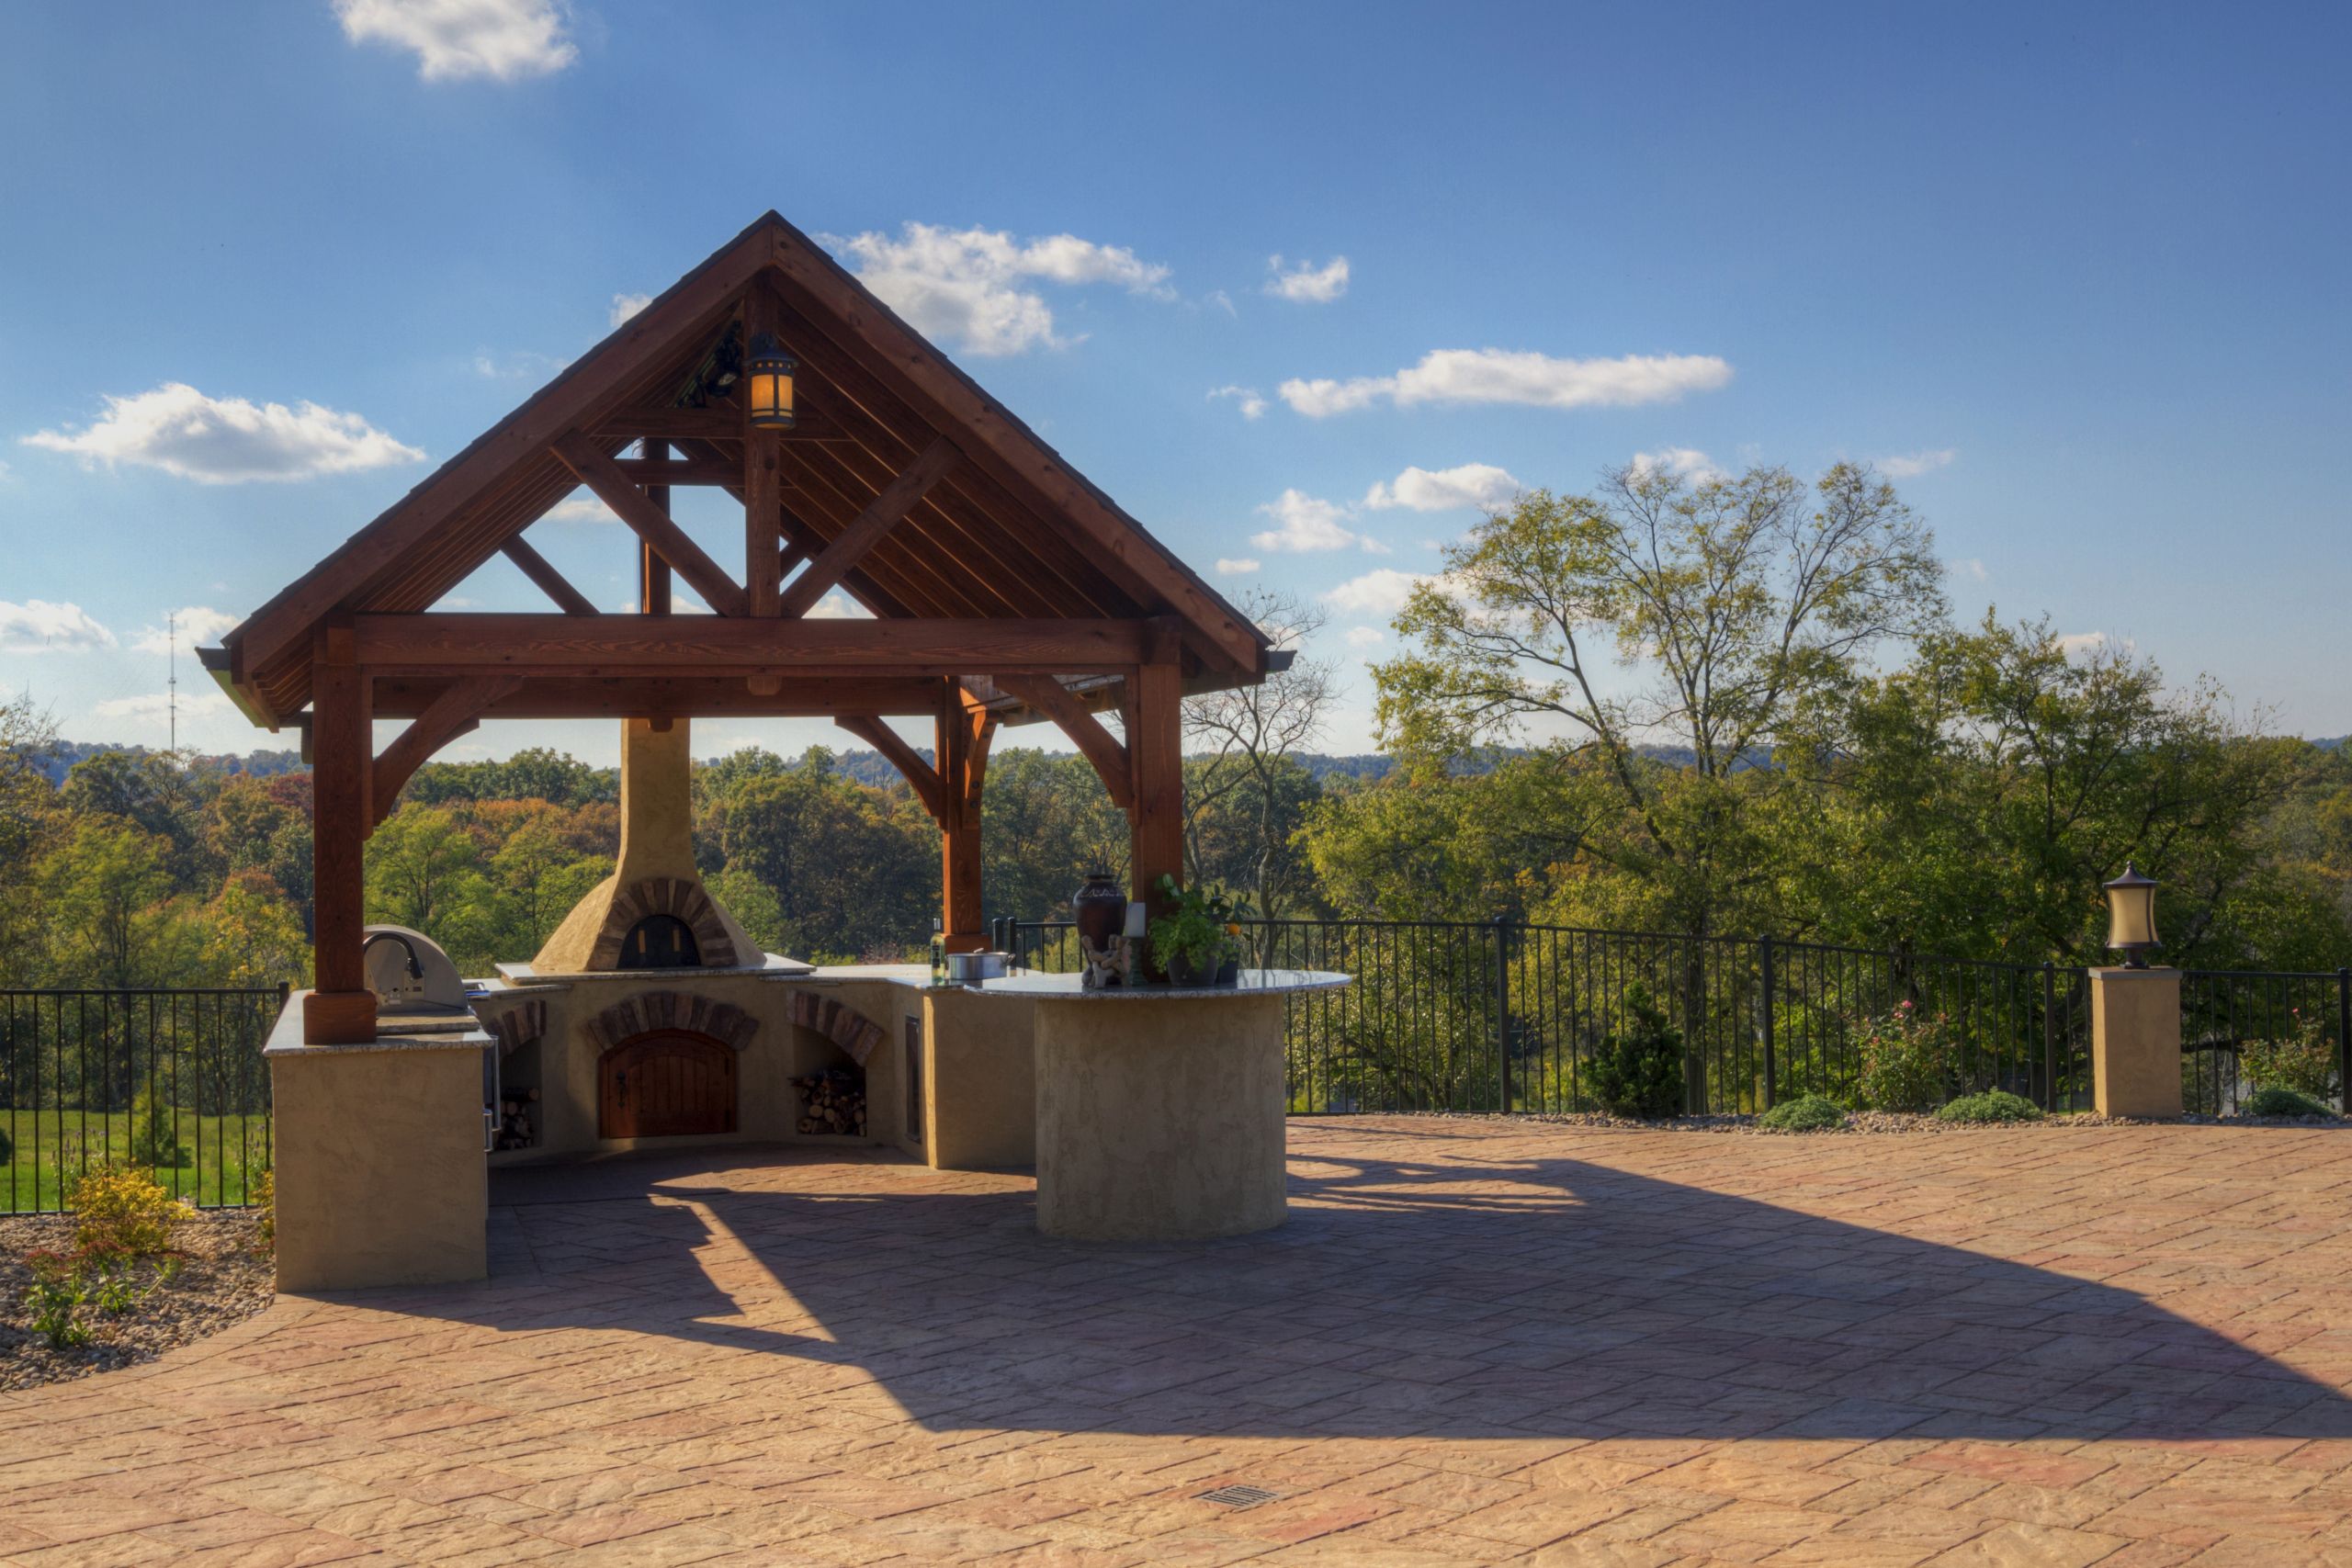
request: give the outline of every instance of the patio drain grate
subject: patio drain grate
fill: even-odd
[[[1275,1499],[1279,1494],[1262,1488],[1245,1484],[1233,1484],[1198,1495],[1199,1499],[1238,1509],[1251,1507]]]

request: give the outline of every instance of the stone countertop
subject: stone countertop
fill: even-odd
[[[311,993],[307,988],[291,992],[264,1046],[264,1056],[333,1055],[363,1053],[452,1050],[481,1050],[494,1043],[494,1037],[476,1025],[381,1034],[372,1042],[337,1044],[309,1043],[302,1039],[303,1001]]]
[[[1080,974],[1019,973],[967,986],[961,988],[982,996],[1039,1000],[1126,1001],[1130,1002],[1210,1001],[1336,989],[1352,985],[1355,977],[1342,973],[1287,968],[1241,970],[1236,986],[1178,987],[1167,986],[1146,986],[1084,990]]]

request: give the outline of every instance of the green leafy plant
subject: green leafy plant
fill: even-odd
[[[2239,1049],[2240,1070],[2261,1089],[2279,1088],[2322,1101],[2333,1098],[2337,1090],[2337,1044],[2318,1020],[2291,1009],[2289,1031],[2283,1037],[2248,1040]]]
[[[80,1319],[79,1311],[89,1296],[81,1276],[80,1260],[69,1254],[36,1250],[24,1259],[34,1279],[24,1298],[33,1332],[41,1337],[52,1349],[65,1350],[88,1343],[92,1330]]]
[[[1958,1035],[1947,1014],[1927,1014],[1906,998],[1883,1018],[1863,1018],[1856,1031],[1861,1058],[1858,1086],[1864,1102],[1879,1111],[1928,1112],[1943,1100],[1956,1077]]]
[[[2258,1117],[2329,1117],[2333,1114],[2327,1107],[2312,1099],[2290,1089],[2273,1086],[2260,1089],[2244,1103],[2244,1113]]]
[[[1212,978],[1227,958],[1238,953],[1242,921],[1250,917],[1250,906],[1226,890],[1212,886],[1181,889],[1171,875],[1162,874],[1156,886],[1169,911],[1150,920],[1148,935],[1153,960],[1164,969],[1181,961],[1205,979]]]
[[[130,1128],[130,1162],[150,1168],[178,1168],[190,1163],[189,1150],[177,1141],[175,1119],[170,1106],[148,1089],[141,1089],[134,1099]]]
[[[1792,1100],[1782,1100],[1762,1114],[1758,1121],[1761,1125],[1776,1131],[1799,1132],[1824,1130],[1844,1126],[1846,1120],[1846,1111],[1833,1101],[1816,1093],[1806,1093]]]
[[[175,1230],[193,1213],[187,1205],[175,1199],[144,1170],[99,1166],[91,1168],[74,1182],[68,1195],[68,1206],[76,1213],[75,1241],[84,1253],[137,1258],[163,1253],[170,1247]]]
[[[1662,1120],[1680,1112],[1684,1102],[1683,1037],[1645,987],[1637,983],[1627,988],[1624,998],[1629,1023],[1606,1038],[1591,1063],[1588,1078],[1596,1098],[1610,1114],[1643,1120]]]
[[[2041,1109],[2030,1100],[2007,1091],[1992,1090],[1958,1098],[1942,1106],[1936,1113],[1938,1120],[1952,1123],[2009,1123],[2041,1120],[2044,1114]]]

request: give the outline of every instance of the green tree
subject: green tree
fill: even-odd
[[[1333,662],[1306,656],[1303,647],[1327,622],[1322,610],[1294,595],[1260,590],[1245,596],[1239,606],[1292,660],[1258,683],[1197,695],[1183,705],[1183,734],[1193,751],[1184,767],[1187,874],[1244,892],[1260,914],[1271,918],[1289,913],[1306,897],[1306,868],[1295,841],[1306,810],[1320,792],[1317,780],[1292,757],[1318,740],[1336,682]]]
[[[34,887],[50,935],[49,971],[57,984],[113,987],[168,986],[183,980],[195,956],[196,936],[181,906],[172,897],[171,841],[118,818],[92,814],[77,819],[69,834],[45,855],[35,869]]]
[[[462,971],[478,973],[503,955],[494,951],[499,926],[494,886],[482,870],[481,848],[448,807],[403,806],[382,823],[368,840],[365,854],[366,916],[370,922],[396,924],[422,931],[444,947]]]

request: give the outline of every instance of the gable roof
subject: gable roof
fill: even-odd
[[[786,342],[798,359],[797,401],[819,437],[784,443],[786,517],[812,552],[838,535],[937,437],[952,441],[961,459],[846,575],[842,586],[875,615],[955,618],[1173,618],[1190,667],[1223,685],[1256,681],[1269,669],[1270,640],[1166,547],[796,227],[769,211],[224,637],[221,674],[249,715],[274,724],[308,704],[313,642],[323,625],[348,614],[425,611],[581,483],[551,446],[570,431],[594,432],[632,412],[679,408],[714,350],[739,325],[742,297],[764,278]],[[741,443],[704,440],[709,457],[741,462]],[[607,453],[627,446],[626,436],[596,437]]]

